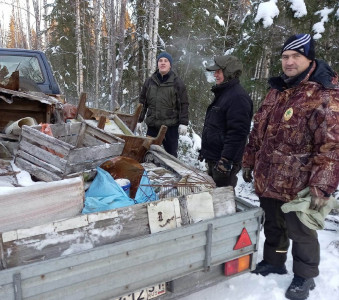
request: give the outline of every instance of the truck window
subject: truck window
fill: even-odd
[[[19,76],[32,80],[37,83],[43,83],[44,79],[43,74],[40,67],[38,59],[35,57],[24,56],[4,55],[0,55],[0,82],[5,81],[9,78],[14,71],[19,71]]]

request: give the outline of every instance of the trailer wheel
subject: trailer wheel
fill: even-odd
[[[32,80],[24,77],[19,77],[19,91],[26,91],[41,92],[41,90],[37,84]]]

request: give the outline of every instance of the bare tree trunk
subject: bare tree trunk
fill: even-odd
[[[146,27],[147,21],[145,15],[146,15],[144,7],[145,0],[138,0],[136,4],[137,17],[138,47],[138,74],[140,74],[140,76],[138,76],[138,88],[140,92],[144,82],[146,79],[147,74],[145,66],[146,59],[145,46]]]
[[[75,30],[77,47],[76,46],[76,51],[77,79],[77,91],[79,97],[82,91],[83,93],[83,56],[81,42],[80,18],[80,0],[76,0],[75,2],[76,6],[76,26]]]
[[[21,12],[21,6],[19,0],[17,0],[16,3],[17,8],[16,21],[18,28],[18,33],[19,38],[18,40],[20,49],[21,48],[27,48],[26,38],[24,33],[22,21],[23,20]]]
[[[119,31],[118,43],[119,45],[119,58],[117,68],[117,75],[116,82],[115,86],[116,86],[114,93],[114,99],[117,101],[123,74],[124,61],[125,47],[125,19],[127,0],[123,0],[121,1],[120,12],[119,29],[116,31]]]
[[[36,37],[37,43],[36,48],[39,50],[41,50],[41,43],[42,45],[41,39],[41,35],[40,16],[40,12],[39,1],[37,0],[32,0],[34,10],[36,25]]]
[[[94,66],[95,70],[94,87],[94,95],[95,107],[99,107],[99,78],[100,56],[100,44],[101,22],[101,0],[94,0],[93,3],[94,12],[95,40]]]
[[[157,50],[158,32],[159,14],[160,0],[155,0],[154,22],[153,27],[153,39],[152,46],[153,44],[152,55],[152,64],[151,73],[153,73],[156,69],[156,58]]]
[[[47,0],[43,0],[44,14],[44,42],[45,48],[47,47],[49,43],[47,29],[48,27],[47,20],[46,16],[48,15],[47,6]]]
[[[153,28],[154,15],[155,9],[154,0],[148,0],[148,7],[149,11],[148,22],[148,46],[149,44],[147,58],[148,58],[147,62],[148,76],[149,76],[153,73],[152,70],[153,65],[152,67],[153,60],[152,62],[153,46],[154,48],[153,41],[153,34],[154,26]]]
[[[110,72],[111,80],[111,89],[110,93],[111,97],[110,106],[110,110],[113,111],[115,110],[115,103],[116,99],[114,98],[115,94],[116,84],[116,41],[117,43],[116,36],[116,22],[115,15],[116,11],[114,3],[116,1],[112,0],[111,0],[110,13],[110,24],[111,22],[109,35],[110,39],[111,59],[111,74]]]
[[[110,36],[110,32],[112,24],[110,22],[111,18],[110,13],[111,15],[111,11],[110,6],[111,0],[103,0],[104,2],[103,17],[105,17],[106,23],[107,39],[108,41],[106,46],[107,50],[107,57],[106,74],[106,78],[110,78],[111,70],[111,62]]]
[[[26,0],[27,19],[27,38],[28,36],[27,40],[28,48],[31,49],[32,40],[31,33],[30,15],[30,1],[28,0]]]

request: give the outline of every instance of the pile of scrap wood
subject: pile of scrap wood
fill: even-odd
[[[0,166],[0,184],[7,187],[0,188],[0,250],[8,249],[0,255],[3,268],[32,262],[38,257],[42,259],[56,257],[72,251],[72,244],[77,240],[81,244],[92,240],[93,247],[145,234],[177,227],[186,224],[234,212],[234,196],[232,189],[223,189],[218,191],[212,178],[202,171],[192,168],[165,152],[160,146],[167,130],[164,125],[156,138],[137,136],[133,134],[141,109],[140,105],[133,115],[86,108],[83,94],[78,108],[71,108],[74,119],[64,122],[63,104],[46,96],[0,89],[0,110],[6,113],[7,119],[1,123],[0,152],[3,162]],[[114,179],[124,177],[133,184],[131,198],[133,199],[144,171],[148,173],[148,184],[158,195],[158,200],[151,203],[139,204],[106,212],[81,215],[84,205],[86,188],[94,177],[99,166],[107,170]],[[10,121],[16,121],[22,118],[34,118],[37,123],[31,126],[23,125],[15,135],[4,130]],[[37,183],[22,187],[18,178],[21,172],[28,172]],[[40,246],[39,255],[35,249],[30,249],[37,239],[48,247]],[[96,237],[93,228],[101,228],[103,232],[102,236]],[[130,168],[116,162],[124,161],[131,164]],[[53,236],[53,246],[48,245],[49,235]],[[60,241],[55,242],[55,237],[60,235]],[[65,235],[69,235],[69,242],[64,240]],[[113,234],[105,235],[106,230]],[[233,203],[230,207],[226,201]]]

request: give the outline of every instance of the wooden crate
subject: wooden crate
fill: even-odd
[[[85,122],[70,123],[50,125],[54,136],[50,136],[41,132],[41,126],[23,126],[19,144],[19,148],[15,157],[15,164],[41,180],[46,181],[52,181],[72,177],[78,174],[95,172],[96,167],[105,161],[113,157],[121,155],[124,147],[124,140],[106,132]]]

